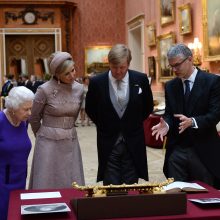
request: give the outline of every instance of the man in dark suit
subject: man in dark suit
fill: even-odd
[[[147,75],[139,72],[128,69],[131,59],[131,53],[128,47],[122,44],[118,44],[113,46],[108,55],[108,59],[110,68],[108,72],[91,77],[86,99],[86,105],[85,109],[87,114],[95,124],[97,128],[97,136],[98,158],[99,163],[97,181],[103,180],[103,185],[114,184],[132,184],[138,182],[138,178],[142,178],[148,180],[146,149],[144,138],[143,122],[153,110],[153,99]]]
[[[193,58],[191,50],[183,44],[172,45],[167,54],[169,65],[175,73],[176,77],[165,84],[165,100],[166,104],[165,113],[159,124],[152,127],[152,134],[156,135],[156,139],[162,138],[167,134],[167,149],[164,166],[164,172],[167,177],[173,177],[177,181],[189,181],[200,180],[216,187],[220,187],[218,183],[220,178],[220,161],[219,157],[220,153],[220,139],[217,132],[216,126],[220,119],[220,77],[214,74],[204,72],[193,65]]]
[[[5,81],[3,86],[2,87],[1,96],[5,97],[9,95],[8,94],[13,87],[13,85],[12,81],[14,77],[14,75],[10,74],[6,76],[5,77]]]
[[[22,77],[22,82],[24,83],[20,84],[20,85],[24,86],[29,89],[32,90],[32,82],[29,78],[29,75],[25,74],[23,74]]]
[[[32,88],[31,89],[33,93],[36,93],[38,87],[44,83],[44,82],[40,77],[40,76],[31,75],[31,79],[30,79],[32,83]]]

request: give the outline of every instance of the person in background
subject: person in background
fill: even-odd
[[[23,79],[21,75],[19,75],[18,78],[17,82],[17,86],[24,86],[24,84]]]
[[[31,90],[32,90],[32,81],[30,80],[28,75],[27,74],[23,74],[22,76],[22,80],[23,84],[22,85],[26,87]]]
[[[181,43],[171,46],[167,54],[170,68],[174,71],[176,77],[165,84],[165,114],[161,118],[160,123],[152,127],[152,135],[154,135],[162,140],[167,134],[167,139],[166,152],[164,166],[164,173],[167,178],[173,177],[175,181],[190,181],[199,180],[216,187],[220,188],[219,179],[220,181],[220,162],[219,158],[220,152],[220,139],[217,131],[216,126],[220,119],[220,77],[203,71],[193,65],[193,56],[191,50],[185,45]]]
[[[1,101],[0,105],[1,109],[4,109],[5,107],[5,97],[9,95],[8,94],[10,91],[14,86],[12,81],[14,77],[14,75],[10,74],[6,76],[4,76],[4,83],[2,87],[1,94],[0,92],[1,97],[0,98],[1,98],[0,103]]]
[[[76,130],[74,126],[75,121],[79,113],[83,97],[83,85],[75,81],[76,74],[72,57],[68,52],[56,52],[51,55],[48,62],[52,76],[53,76],[49,81],[38,87],[35,97],[33,107],[32,114],[30,118],[30,122],[33,132],[36,137],[35,148],[32,165],[29,189],[62,188],[71,188],[74,181],[80,185],[84,185],[84,176],[81,153]]]
[[[35,93],[36,93],[37,87],[35,87],[35,85],[37,78],[36,76],[32,74],[30,77],[30,80],[32,84],[31,87],[32,92]]]
[[[148,179],[148,175],[146,151],[144,136],[143,122],[153,110],[153,99],[151,90],[149,84],[147,75],[130,69],[129,66],[132,58],[130,49],[126,45],[118,44],[112,47],[108,55],[108,59],[110,70],[102,74],[91,77],[86,98],[86,112],[91,119],[95,124],[97,128],[97,136],[98,158],[99,163],[97,181],[103,180],[103,185],[114,184],[130,184],[137,183],[139,178]]]
[[[44,84],[44,81],[41,76],[37,75],[36,77],[36,81],[32,84],[33,92],[36,93],[37,89],[40,85]]]
[[[17,81],[14,75],[11,76],[13,76],[11,81],[13,85],[13,87],[19,86],[18,85]]]
[[[14,77],[14,75],[10,74],[6,76],[5,75],[4,83],[2,87],[1,94],[1,96],[5,97],[9,95],[8,94],[13,87],[13,83],[12,81]]]
[[[30,79],[32,83],[32,88],[31,86],[33,93],[36,93],[38,87],[44,83],[44,82],[39,75],[35,76],[37,75],[31,75]]]
[[[83,82],[84,92],[84,96],[80,111],[80,115],[81,123],[82,126],[85,126],[85,121],[87,121],[87,125],[90,126],[89,118],[86,114],[85,109],[85,104],[86,96],[88,89],[89,82],[89,78],[90,77],[86,76],[84,77],[83,78]]]
[[[9,195],[12,190],[21,189],[25,189],[26,184],[27,170],[27,162],[28,158],[31,148],[31,142],[28,136],[27,130],[27,126],[26,122],[31,114],[31,110],[34,97],[34,93],[25,87],[21,86],[22,87],[15,87],[11,89],[8,95],[5,99],[5,109],[0,112],[0,178],[0,220],[7,220],[7,215],[9,199]]]

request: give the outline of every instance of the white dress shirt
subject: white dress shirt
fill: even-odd
[[[126,97],[128,89],[129,83],[129,76],[128,72],[127,72],[123,79],[121,81],[121,86],[124,93],[124,97]],[[117,97],[117,83],[118,85],[117,81],[119,81],[113,77],[111,71],[109,71],[109,79],[111,83],[113,88],[116,95]]]

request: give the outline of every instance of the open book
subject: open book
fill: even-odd
[[[196,183],[183,182],[179,181],[176,181],[167,185],[162,188],[168,192],[176,192],[180,191],[185,192],[208,192],[208,190],[200,185]]]

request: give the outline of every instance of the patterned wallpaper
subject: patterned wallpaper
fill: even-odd
[[[60,20],[66,18],[60,13],[59,5],[68,5],[68,2],[72,2],[76,3],[76,7],[72,10],[73,22],[70,29],[66,29],[64,24],[62,30],[62,36],[63,46],[66,45],[65,33],[70,30],[72,35],[69,39],[70,43],[68,50],[72,51],[73,58],[76,63],[77,75],[80,76],[84,76],[85,72],[85,48],[89,46],[105,46],[103,45],[111,46],[117,43],[125,43],[125,32],[126,28],[125,23],[125,0],[57,0],[53,0],[54,4],[56,1],[57,3],[51,6],[50,10],[52,10],[56,13],[54,17],[55,21],[52,25],[50,21],[44,21],[39,18],[37,24],[29,25],[24,25],[21,18],[20,18],[15,21],[10,18],[10,23],[6,25],[4,23],[3,14],[1,11],[0,20],[0,27],[21,27],[28,28],[30,27],[35,28],[44,27],[48,28],[55,27],[62,27],[62,24],[66,22],[65,20]],[[21,1],[17,0],[13,0],[13,4],[7,5],[8,0],[0,0],[2,6],[6,1],[5,8],[6,12],[10,7],[9,11],[20,11],[28,7],[28,3],[33,7],[37,10],[48,11],[48,4],[52,4],[50,0],[25,0]],[[41,8],[37,8],[36,4],[39,4]],[[30,4],[34,4],[34,6]]]
[[[74,13],[74,26],[73,30],[74,48],[74,52],[73,56],[76,62],[79,72],[76,74],[83,76],[85,71],[84,65],[85,61],[85,48],[89,46],[100,46],[105,45],[109,46],[118,43],[125,43],[125,0],[75,0],[77,7]]]

